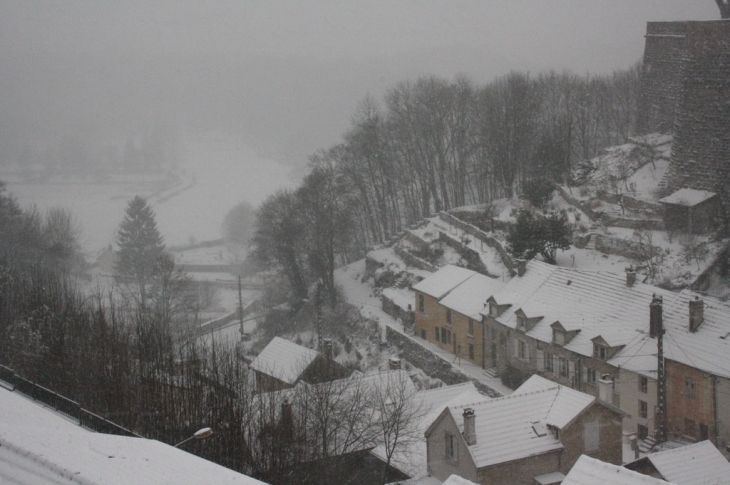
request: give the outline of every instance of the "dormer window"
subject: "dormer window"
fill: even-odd
[[[604,346],[597,343],[594,343],[594,348],[593,357],[597,359],[603,360],[607,360],[608,356],[608,348]]]
[[[517,329],[522,331],[525,332],[527,331],[527,319],[523,316],[518,315],[517,318]]]
[[[566,332],[554,328],[553,331],[553,344],[559,345],[561,346],[565,345],[566,341]]]
[[[494,302],[489,302],[489,314],[490,316],[495,318],[499,316],[499,312],[498,305]]]

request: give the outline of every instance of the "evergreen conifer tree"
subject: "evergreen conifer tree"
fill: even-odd
[[[117,252],[118,260],[116,266],[117,273],[122,277],[135,281],[139,286],[140,296],[142,305],[145,305],[145,288],[154,272],[158,260],[163,255],[164,247],[163,239],[157,228],[154,213],[143,197],[135,196],[129,203],[123,220],[118,231],[117,242],[119,248]]]

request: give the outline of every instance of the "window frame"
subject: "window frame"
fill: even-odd
[[[435,338],[437,342],[441,342],[441,337],[440,333],[441,331],[439,326],[435,326]]]
[[[565,379],[569,379],[570,374],[569,367],[568,359],[564,357],[559,357],[559,371],[558,376]]]
[[[475,323],[473,319],[469,318],[468,323],[468,335],[473,337],[474,335],[474,327],[475,327],[474,323]]]
[[[545,371],[551,373],[551,374],[555,374],[554,357],[555,356],[551,353],[546,352],[544,355],[545,363]]]
[[[639,391],[644,394],[648,394],[648,378],[645,376],[639,375],[639,379],[638,383],[639,387]]]
[[[695,379],[689,376],[685,376],[685,385],[684,394],[687,398],[692,399],[696,399],[696,384]]]
[[[640,400],[638,402],[638,414],[640,418],[648,418],[648,404],[646,401]]]
[[[455,437],[452,433],[448,431],[444,431],[444,456],[447,461],[456,462],[458,461],[458,454],[457,443]]]
[[[423,294],[419,294],[419,312],[423,314],[424,312],[425,314],[425,298]]]
[[[452,324],[452,313],[450,309],[446,309],[446,324],[449,326],[453,325]]]

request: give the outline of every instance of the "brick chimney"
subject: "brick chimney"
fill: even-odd
[[[332,360],[333,358],[333,350],[332,339],[326,338],[322,340],[322,347],[323,345],[322,352],[323,356],[328,360]]]
[[[476,444],[477,440],[476,436],[475,423],[475,414],[473,408],[465,408],[463,412],[464,430],[463,434],[467,445],[471,446]]]
[[[526,269],[527,261],[523,259],[515,259],[514,262],[516,267],[517,273],[518,276],[521,277],[526,273]]]
[[[704,312],[704,302],[700,298],[696,296],[694,300],[689,300],[689,328],[690,332],[696,332],[700,326],[703,322]]]
[[[603,374],[597,383],[598,387],[598,399],[605,402],[609,403],[613,403],[613,381],[609,374]]]
[[[637,276],[635,271],[632,265],[625,269],[626,275],[626,285],[627,287],[631,287],[635,284]]]
[[[285,398],[281,405],[281,429],[284,436],[289,438],[293,437],[294,430],[292,405],[288,398]]]
[[[656,338],[659,334],[660,329],[662,329],[663,325],[663,300],[661,296],[654,294],[650,306],[650,338]]]

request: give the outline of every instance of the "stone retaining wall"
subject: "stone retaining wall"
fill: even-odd
[[[399,349],[401,357],[409,362],[415,367],[421,369],[428,376],[442,380],[446,385],[452,385],[472,381],[480,391],[492,397],[500,397],[499,393],[467,375],[427,349],[413,341],[408,337],[396,331],[389,327],[386,327],[386,339],[387,343]]]

